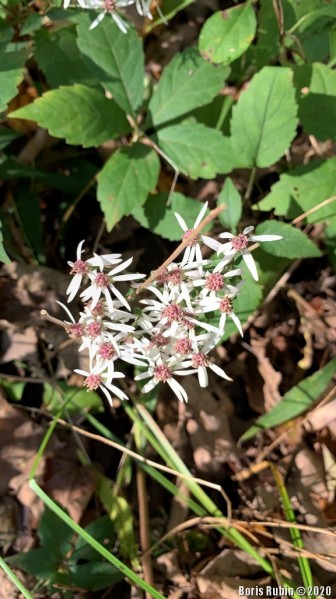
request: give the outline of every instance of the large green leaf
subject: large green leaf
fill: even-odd
[[[110,563],[94,561],[92,562],[72,565],[69,569],[69,582],[76,587],[90,590],[91,591],[98,591],[111,586],[122,580],[125,576],[118,568]]]
[[[196,122],[192,123],[188,122],[175,125],[163,129],[157,132],[158,145],[167,155],[178,169],[186,175],[194,179],[200,178],[211,179],[218,174],[229,173],[232,169],[232,155],[231,146],[229,138],[223,136],[220,131],[210,128]]]
[[[202,55],[208,60],[214,63],[228,64],[243,54],[251,44],[256,32],[256,19],[254,10],[250,1],[223,11],[219,11],[214,14],[207,20],[202,28],[199,40],[199,48]]]
[[[269,412],[261,416],[254,425],[245,432],[239,441],[246,441],[254,437],[257,433],[279,425],[298,416],[311,407],[314,403],[325,390],[335,373],[336,363],[336,358],[333,358],[325,367],[308,377],[285,394],[280,402],[273,407]]]
[[[16,96],[18,86],[22,80],[24,75],[24,66],[29,54],[29,52],[25,49],[10,52],[6,51],[6,46],[1,44],[0,49],[0,112],[5,110],[9,101]]]
[[[56,137],[64,138],[69,144],[80,145],[84,147],[98,146],[105,141],[130,132],[130,126],[124,113],[113,100],[109,100],[101,93],[94,89],[81,85],[75,85],[70,87],[62,87],[57,90],[47,92],[33,103],[10,114],[10,118],[20,118],[38,121],[39,125],[48,129],[50,133]]]
[[[59,381],[59,390],[55,391],[54,387],[48,383],[44,383],[43,394],[43,400],[45,407],[45,409],[53,414],[57,414],[62,406],[66,405],[67,412],[72,416],[79,413],[83,410],[93,412],[93,413],[102,409],[102,403],[100,397],[96,392],[87,390],[88,389],[67,385],[64,381]]]
[[[141,41],[134,29],[130,27],[126,35],[121,31],[111,18],[105,19],[100,25],[92,30],[88,30],[96,14],[80,14],[79,21],[77,43],[87,65],[95,77],[112,95],[114,100],[126,113],[133,114],[141,107],[143,96],[144,68],[144,55]]]
[[[163,72],[148,107],[151,117],[152,123],[157,126],[184,114],[198,107],[208,103],[219,93],[229,72],[228,67],[215,67],[204,60],[196,49],[190,48],[176,55]]]
[[[235,166],[246,167],[266,167],[276,162],[287,150],[295,135],[297,122],[296,114],[297,110],[291,70],[283,67],[265,67],[257,74],[253,78],[246,91],[242,92],[237,104],[233,109],[231,124],[232,145],[234,153]]]
[[[66,28],[67,29],[53,30],[49,31],[44,29],[36,33],[35,37],[36,53],[35,51],[36,60],[38,64],[45,76],[50,87],[57,87],[61,85],[71,85],[77,83],[93,85],[95,80],[85,64],[76,42],[76,33],[74,29]]]
[[[321,256],[321,252],[311,240],[299,229],[291,225],[274,220],[270,221],[266,221],[258,225],[256,229],[256,235],[264,235],[271,234],[283,236],[283,239],[272,242],[261,242],[261,246],[264,251],[274,256],[292,259],[298,258],[315,257]]]
[[[157,155],[154,151],[142,144],[138,143],[128,147],[124,148],[114,153],[104,166],[98,177],[98,199],[101,203],[101,207],[106,219],[106,225],[109,231],[125,215],[131,214],[136,206],[141,205],[146,201],[149,192],[153,192],[158,179],[160,166],[159,160]]]
[[[280,48],[280,39],[279,26],[274,8],[273,3],[268,0],[260,0],[257,15],[258,24],[257,31],[257,38],[254,44],[250,47],[249,51],[251,54],[251,63],[259,70],[265,65],[270,64],[279,56]]]
[[[229,176],[225,181],[224,185],[220,193],[217,201],[217,205],[225,205],[226,207],[224,211],[218,216],[220,223],[232,232],[236,232],[236,229],[242,214],[242,200],[240,195]]]
[[[296,68],[294,72],[294,82],[298,88],[299,96],[299,118],[305,132],[311,134],[322,140],[333,138],[336,136],[336,119],[332,117],[336,114],[336,72],[325,64],[315,63],[308,67],[305,66]]]
[[[199,202],[195,200],[178,193],[173,193],[171,197],[171,203],[167,205],[169,193],[158,193],[160,194],[150,196],[143,206],[136,205],[132,213],[135,219],[139,221],[141,225],[164,238],[173,241],[181,241],[183,233],[174,213],[176,212],[182,215],[188,227],[192,228],[202,206]]]
[[[254,206],[254,209],[265,211],[275,210],[275,215],[285,215],[288,219],[292,219],[316,206],[320,203],[336,194],[336,158],[331,158],[324,161],[316,161],[312,162],[307,165],[300,166],[287,173],[280,175],[280,180],[272,186],[271,191],[264,199]],[[306,217],[307,222],[312,223],[318,222],[330,225],[336,221],[336,203],[331,203]]]

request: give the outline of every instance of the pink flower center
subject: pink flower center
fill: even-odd
[[[224,313],[229,314],[232,312],[232,302],[229,298],[225,297],[221,299],[219,307],[220,311]]]
[[[192,349],[192,345],[190,340],[186,338],[181,338],[183,339],[178,339],[175,344],[174,347],[175,352],[184,355],[190,353]]]
[[[181,323],[187,330],[191,330],[195,329],[196,325],[195,324],[191,322],[186,319],[182,319]]]
[[[171,270],[168,274],[168,281],[174,285],[177,285],[181,283],[183,278],[183,274],[181,270],[178,268]]]
[[[236,250],[242,250],[246,248],[248,244],[249,240],[247,236],[243,234],[238,234],[238,235],[232,238],[231,241],[232,247]]]
[[[206,288],[212,291],[217,291],[221,290],[224,286],[224,280],[223,276],[219,273],[211,273],[213,274],[209,274],[206,280],[205,285]]]
[[[96,322],[91,322],[93,323],[88,324],[86,328],[86,333],[89,337],[93,339],[97,337],[101,334],[102,326],[100,323]]]
[[[104,0],[103,6],[105,11],[109,13],[112,13],[115,9],[116,4],[115,0]]]
[[[98,353],[99,357],[103,360],[109,360],[113,359],[116,355],[116,351],[112,344],[108,342],[104,342],[100,347],[98,351]]]
[[[83,384],[83,386],[87,387],[88,390],[94,390],[98,389],[102,381],[100,375],[92,374],[90,374],[85,380]]]
[[[156,277],[156,281],[160,284],[163,284],[167,282],[168,278],[168,271],[169,270],[165,269]]]
[[[76,260],[73,264],[70,274],[79,274],[83,275],[87,273],[89,269],[89,268],[88,264],[84,261],[80,260]]]
[[[154,335],[149,345],[151,346],[149,347],[161,347],[167,345],[168,341],[168,339],[161,334],[160,333],[155,335]]]
[[[94,308],[89,310],[91,311],[90,312],[93,317],[99,317],[104,315],[104,306],[103,302],[99,301],[98,302]],[[90,306],[90,304],[87,305]]]
[[[188,240],[191,236],[194,233],[195,229],[188,229],[183,235],[182,239],[184,240]],[[190,239],[190,240],[188,244],[191,247],[195,245],[199,242],[199,237],[197,236],[194,238]]]
[[[96,286],[101,288],[105,288],[109,286],[109,280],[108,276],[101,272],[97,274],[94,280],[94,282]]]
[[[192,358],[192,366],[193,368],[204,367],[208,366],[208,361],[207,357],[203,354],[201,353],[197,353],[199,354],[195,354]]]
[[[159,365],[154,368],[154,372],[153,373],[154,377],[157,381],[166,382],[170,377],[171,379],[171,371],[167,366],[163,365]]]
[[[83,324],[79,323],[75,323],[70,325],[69,325],[67,329],[67,332],[70,338],[77,340],[84,336],[85,332],[85,328]]]
[[[177,305],[172,303],[165,307],[162,312],[162,315],[167,318],[169,322],[178,321],[181,319],[183,312],[182,308]]]

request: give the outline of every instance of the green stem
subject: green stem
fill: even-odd
[[[0,566],[4,571],[8,577],[15,585],[21,592],[23,596],[27,599],[33,599],[32,595],[30,593],[7,564],[1,556],[0,557]]]

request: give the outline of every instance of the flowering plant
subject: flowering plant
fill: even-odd
[[[252,235],[253,227],[248,227],[240,234],[223,233],[218,236],[230,241],[222,243],[199,233],[208,219],[202,220],[208,206],[204,204],[191,230],[180,214],[175,215],[182,229],[184,252],[179,262],[173,262],[174,255],[145,282],[140,285],[134,282],[145,277],[141,274],[125,273],[133,258],[123,262],[120,254],[95,255],[83,261],[83,241],[78,244],[76,262],[69,262],[73,278],[67,290],[68,301],[72,301],[78,293],[84,278],[88,285],[80,294],[84,308],[77,323],[68,308],[62,304],[70,319],[64,325],[70,337],[81,342],[79,351],[88,349],[90,362],[89,372],[75,370],[86,377],[83,384],[90,390],[101,389],[112,404],[112,394],[123,400],[128,398],[125,392],[114,384],[115,379],[124,378],[124,374],[115,370],[116,359],[141,367],[145,370],[136,376],[135,380],[149,379],[142,388],[143,393],[149,392],[160,382],[167,383],[180,401],[188,401],[186,391],[176,378],[196,373],[201,387],[208,386],[208,369],[227,380],[231,380],[221,367],[213,363],[209,355],[224,334],[227,317],[231,318],[240,334],[243,335],[241,323],[235,311],[234,302],[244,283],[242,272],[234,263],[241,254],[254,279],[258,279],[255,263],[248,249],[249,241],[275,241],[282,238],[278,235]],[[203,243],[224,257],[219,260],[203,258],[201,248]],[[132,295],[126,298],[116,285],[121,281],[131,283],[135,288]],[[140,308],[132,309],[133,296],[147,288],[147,296],[139,302]]]

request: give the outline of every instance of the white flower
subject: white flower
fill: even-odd
[[[199,384],[202,388],[208,387],[208,377],[207,368],[209,368],[219,376],[225,380],[232,381],[232,379],[225,373],[223,369],[214,364],[210,362],[205,353],[197,353],[192,356],[191,360],[186,360],[188,361],[182,363],[183,367],[187,368],[191,366],[193,369],[197,369]]]
[[[233,310],[232,302],[232,298],[237,294],[234,293],[226,293],[225,296],[213,296],[202,298],[199,303],[204,313],[218,310],[222,313],[219,322],[219,327],[221,331],[219,338],[221,337],[225,330],[226,319],[228,315],[232,320],[236,326],[241,336],[243,336],[243,332],[240,320]]]
[[[146,383],[142,389],[142,393],[147,393],[153,389],[160,382],[167,383],[180,401],[183,402],[188,402],[188,397],[186,392],[182,385],[173,378],[173,374],[183,376],[195,372],[195,370],[190,371],[184,370],[177,370],[176,367],[178,365],[183,367],[181,363],[176,363],[175,360],[164,363],[160,359],[155,363],[151,364],[148,368],[148,371],[140,374],[135,377],[136,381],[152,377],[150,381]]]
[[[282,236],[276,235],[252,235],[250,234],[254,229],[253,225],[244,229],[243,232],[237,235],[227,232],[221,233],[218,237],[230,240],[226,243],[222,244],[206,236],[202,236],[203,241],[210,247],[219,253],[223,253],[225,257],[223,261],[219,264],[223,267],[238,253],[241,255],[253,278],[258,282],[258,275],[254,259],[253,258],[248,249],[248,242],[261,242],[282,240]]]
[[[75,372],[82,375],[86,377],[86,378],[83,384],[89,390],[96,390],[100,388],[107,398],[110,404],[112,405],[112,398],[111,393],[115,394],[119,399],[124,400],[129,400],[126,394],[114,385],[112,384],[112,380],[116,378],[123,378],[125,375],[121,373],[113,371],[113,372],[104,373],[104,367],[98,363],[93,369],[89,372],[79,369],[75,369]],[[105,377],[108,380],[104,380]]]
[[[197,262],[202,263],[202,254],[198,238],[191,240],[190,245],[186,249],[183,256],[180,266],[183,266],[189,263],[193,263],[196,259]],[[192,228],[190,230],[181,215],[177,213],[174,213],[183,231],[184,231],[183,240],[188,239],[201,222],[204,216],[207,209],[208,203],[206,202],[201,209],[197,218]]]

